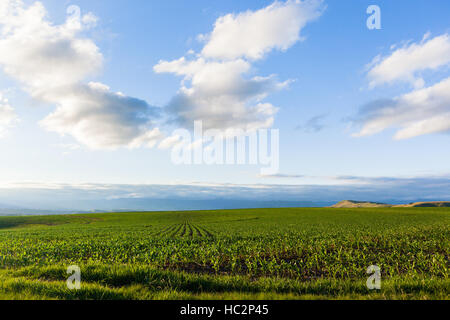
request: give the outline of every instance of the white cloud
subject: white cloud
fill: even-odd
[[[420,73],[426,70],[435,70],[439,68],[450,64],[450,36],[446,34],[430,39],[430,35],[426,34],[420,43],[416,43],[408,44],[396,50],[386,57],[377,56],[369,66],[368,77],[370,81],[370,86],[373,87],[385,84],[391,84],[397,81],[405,81],[411,83],[414,87],[419,88],[423,87],[425,83]]]
[[[376,101],[368,105],[362,109],[358,121],[363,124],[362,130],[354,136],[364,136],[376,134],[388,128],[400,128],[395,135],[395,139],[405,139],[427,134],[436,133],[450,132],[450,78],[448,78],[430,87],[415,90],[409,93],[393,99]]]
[[[95,83],[83,84],[86,78],[102,68],[103,57],[99,49],[91,39],[81,36],[80,32],[94,26],[98,19],[91,13],[77,17],[77,7],[69,7],[69,16],[64,24],[55,25],[48,21],[46,9],[39,1],[27,7],[21,0],[2,0],[0,6],[0,65],[5,73],[23,84],[25,89],[34,98],[57,106],[56,110],[45,118],[41,123],[48,130],[71,135],[79,142],[91,148],[100,149],[105,148],[153,146],[160,135],[159,130],[151,127],[150,117],[156,116],[156,109],[141,100],[110,91],[106,85]]]
[[[59,106],[56,110],[41,121],[41,125],[47,129],[62,134],[69,134],[76,138],[79,142],[93,149],[114,148],[125,146],[136,148],[141,146],[152,147],[161,136],[158,129],[148,129],[151,125],[150,119],[157,116],[158,109],[148,105],[145,101],[125,96],[119,93],[111,92],[108,87],[100,83],[90,83],[86,85],[80,85],[46,95],[44,100],[51,101]]]
[[[207,42],[199,55],[193,61],[184,57],[173,61],[161,61],[153,68],[156,73],[171,73],[183,77],[182,85],[178,93],[167,106],[167,111],[172,121],[186,128],[192,128],[194,121],[202,120],[204,129],[223,129],[236,128],[251,130],[272,127],[278,108],[269,103],[263,101],[269,94],[287,87],[291,81],[279,82],[274,75],[266,77],[249,76],[252,66],[249,60],[261,59],[264,54],[274,49],[286,50],[299,40],[299,32],[305,24],[320,15],[320,8],[322,1],[298,1],[276,2],[269,6],[257,11],[249,11],[236,15],[227,15],[217,20],[213,32],[209,35],[200,37]]]
[[[450,63],[450,36],[446,34],[432,38],[428,32],[419,43],[407,43],[400,48],[395,50],[390,56],[384,58],[377,56],[368,67],[368,76],[370,80],[370,86],[374,87],[383,84],[391,84],[398,81],[405,81],[410,83],[416,88],[412,92],[390,99],[373,101],[362,108],[356,122],[362,125],[362,129],[353,136],[366,136],[375,134],[389,128],[394,128],[398,130],[395,135],[395,139],[406,139],[428,134],[450,132],[450,77],[427,87],[421,73],[425,71],[446,71]]]
[[[67,21],[60,25],[56,25],[49,21],[45,8],[39,1],[27,6],[20,0],[3,0],[0,5],[0,66],[6,74],[22,83],[24,88],[33,98],[56,106],[55,110],[41,121],[41,125],[48,130],[73,137],[80,143],[94,149],[125,147],[153,147],[162,136],[152,120],[158,119],[158,109],[150,106],[144,101],[111,91],[106,85],[98,83],[85,83],[87,77],[91,76],[102,68],[103,56],[94,42],[81,33],[96,24],[98,18],[90,13],[77,17],[77,7],[69,6]],[[183,77],[183,83],[178,93],[166,108],[171,121],[190,128],[195,120],[203,120],[204,128],[237,128],[249,130],[272,126],[278,108],[263,100],[271,93],[289,86],[289,81],[279,82],[274,75],[263,77],[250,75],[252,66],[249,61],[261,58],[268,52],[275,49],[286,50],[300,39],[299,33],[306,23],[320,16],[321,0],[298,1],[290,0],[286,2],[277,2],[263,9],[219,18],[212,33],[205,37],[206,44],[201,54],[194,56],[192,50],[189,54],[191,61],[184,58],[170,62],[162,61],[154,68],[156,72],[169,72]],[[236,37],[237,28],[239,32],[240,37]]]
[[[241,59],[229,61],[208,61],[203,58],[188,62],[184,58],[170,62],[161,61],[154,69],[157,73],[169,72],[184,76],[183,86],[167,107],[167,110],[176,122],[185,127],[190,128],[196,120],[202,120],[205,129],[235,128],[253,129],[272,126],[277,109],[270,104],[261,102],[269,93],[279,90],[287,86],[289,82],[278,83],[274,76],[266,77],[255,77],[248,79],[243,76],[252,67],[249,63]],[[190,81],[191,87],[185,84]]]
[[[1,91],[0,93],[0,138],[4,136],[8,128],[12,127],[13,126],[16,121],[17,123],[18,118],[14,110],[9,104],[7,99],[3,97]]]
[[[101,68],[103,58],[98,48],[92,40],[77,36],[83,25],[79,28],[74,28],[69,18],[65,24],[55,26],[46,20],[47,13],[42,3],[36,2],[26,9],[21,1],[13,0],[6,0],[0,10],[0,63],[5,73],[25,84],[31,91],[40,90],[47,90],[53,87],[70,85],[78,82]]]
[[[248,11],[238,14],[229,14],[219,18],[216,22],[212,33],[202,37],[207,42],[202,51],[203,56],[210,58],[223,59],[235,59],[243,57],[254,60],[260,59],[267,53],[274,49],[286,50],[300,40],[300,31],[306,24],[320,16],[322,1],[318,0],[298,1],[300,0],[290,0],[285,2],[275,2],[267,7],[256,11]]]

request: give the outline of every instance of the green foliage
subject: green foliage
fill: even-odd
[[[381,267],[383,280],[388,284],[376,297],[423,298],[431,297],[448,298],[449,279],[450,223],[450,208],[297,209],[266,209],[219,211],[92,214],[88,215],[0,218],[0,263],[3,282],[0,292],[5,298],[112,299],[255,298],[290,298],[313,297],[369,298],[374,296],[365,286],[367,266],[375,264]],[[67,290],[65,283],[67,266],[75,264],[81,266],[84,289],[77,293]]]

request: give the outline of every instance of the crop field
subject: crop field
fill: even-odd
[[[293,208],[214,211],[86,214],[82,215],[19,217],[0,217],[0,299],[450,299],[449,261],[450,253],[450,208],[379,208],[369,209]],[[67,266],[78,265],[81,271],[81,290],[71,290],[66,286]],[[365,284],[369,276],[366,271],[371,264],[381,267],[381,290],[369,290]]]

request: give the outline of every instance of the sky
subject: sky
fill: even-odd
[[[107,190],[98,197],[159,197],[182,196],[195,199],[205,196],[240,198],[244,189],[253,199],[309,199],[335,200],[340,197],[373,199],[425,199],[450,200],[449,139],[450,123],[450,4],[447,0],[347,1],[330,0],[280,1],[198,1],[152,0],[38,1],[0,0],[0,202],[13,198],[8,190],[71,190],[74,198],[88,190]],[[181,145],[179,131],[193,133],[194,121],[202,120],[203,129],[224,132],[228,129],[279,131],[279,166],[267,175],[261,170],[265,164],[177,164],[173,159],[173,149]],[[374,13],[366,11],[373,4],[379,8],[380,28],[368,28],[368,22]],[[217,188],[231,188],[224,196]],[[189,148],[195,149],[195,138]],[[188,193],[184,186],[192,186]]]

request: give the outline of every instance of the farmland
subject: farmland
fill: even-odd
[[[0,298],[7,299],[449,299],[450,291],[449,267],[450,247],[450,208],[373,208],[367,209],[294,208],[183,212],[115,213],[58,216],[0,217]],[[371,265],[379,265],[382,273],[382,290],[368,291],[366,268]],[[78,265],[81,269],[81,290],[69,290],[66,285],[67,269],[69,265]]]

